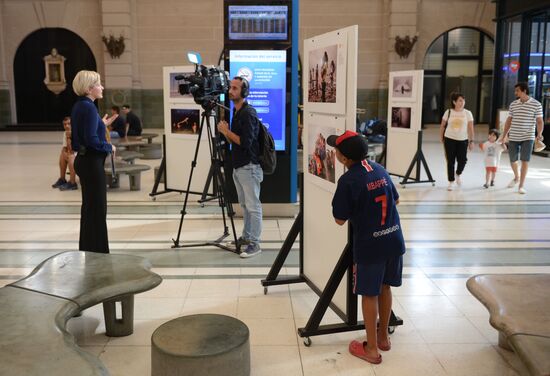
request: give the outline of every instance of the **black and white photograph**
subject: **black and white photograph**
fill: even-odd
[[[328,46],[313,50],[309,52],[309,65],[308,102],[336,103],[337,95],[337,75],[338,53],[338,44]]]
[[[170,110],[171,116],[171,133],[174,134],[189,135],[198,136],[200,123],[200,109],[174,109],[174,108]]]
[[[391,114],[391,128],[411,129],[411,107],[392,107]]]
[[[414,77],[411,75],[406,75],[404,76],[394,76],[392,84],[392,97],[400,100],[405,99],[410,99],[410,100],[414,99]]]

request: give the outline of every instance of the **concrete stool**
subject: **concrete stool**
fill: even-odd
[[[176,376],[193,375],[216,376],[250,376],[250,354],[249,331],[247,326],[239,320],[228,316],[213,314],[198,314],[178,318],[165,323],[155,330],[151,337],[152,350],[151,376]]]

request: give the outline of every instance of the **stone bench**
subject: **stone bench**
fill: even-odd
[[[467,282],[467,288],[490,312],[490,324],[499,331],[499,346],[508,350],[513,350],[526,367],[531,375],[550,375],[550,274],[497,274],[493,275],[479,275],[471,277]]]
[[[64,375],[71,374],[86,375],[109,375],[108,371],[98,358],[79,348],[75,342],[73,336],[65,329],[67,321],[85,309],[100,303],[104,303],[104,314],[108,336],[120,336],[133,334],[133,310],[129,310],[128,302],[133,303],[134,294],[152,289],[161,283],[161,277],[149,271],[151,264],[145,259],[137,256],[104,254],[74,251],[61,253],[49,258],[35,268],[29,276],[0,289],[0,354],[1,374],[13,376]],[[123,301],[122,318],[116,318],[114,310],[115,301]]]
[[[141,173],[149,170],[152,168],[150,166],[137,164],[130,164],[115,162],[115,173],[116,179],[113,179],[112,171],[112,167],[110,163],[105,163],[105,173],[107,177],[108,186],[111,188],[120,188],[120,175],[125,174],[129,176],[130,190],[135,191],[140,190],[141,186]]]

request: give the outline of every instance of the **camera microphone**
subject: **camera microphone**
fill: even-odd
[[[173,78],[176,80],[181,80],[186,78],[186,76],[182,74],[183,75],[177,75]]]

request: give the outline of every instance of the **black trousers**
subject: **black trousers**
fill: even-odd
[[[453,182],[455,179],[455,162],[456,164],[456,174],[461,175],[465,167],[467,160],[468,140],[459,141],[445,137],[444,140],[444,145],[447,163],[447,173],[449,182]]]
[[[88,152],[84,155],[78,154],[74,163],[76,173],[79,177],[81,186],[82,198],[80,227],[79,250],[101,253],[109,253],[108,239],[106,218],[107,210],[106,177],[105,179],[104,165],[106,156],[104,153],[92,153]]]

